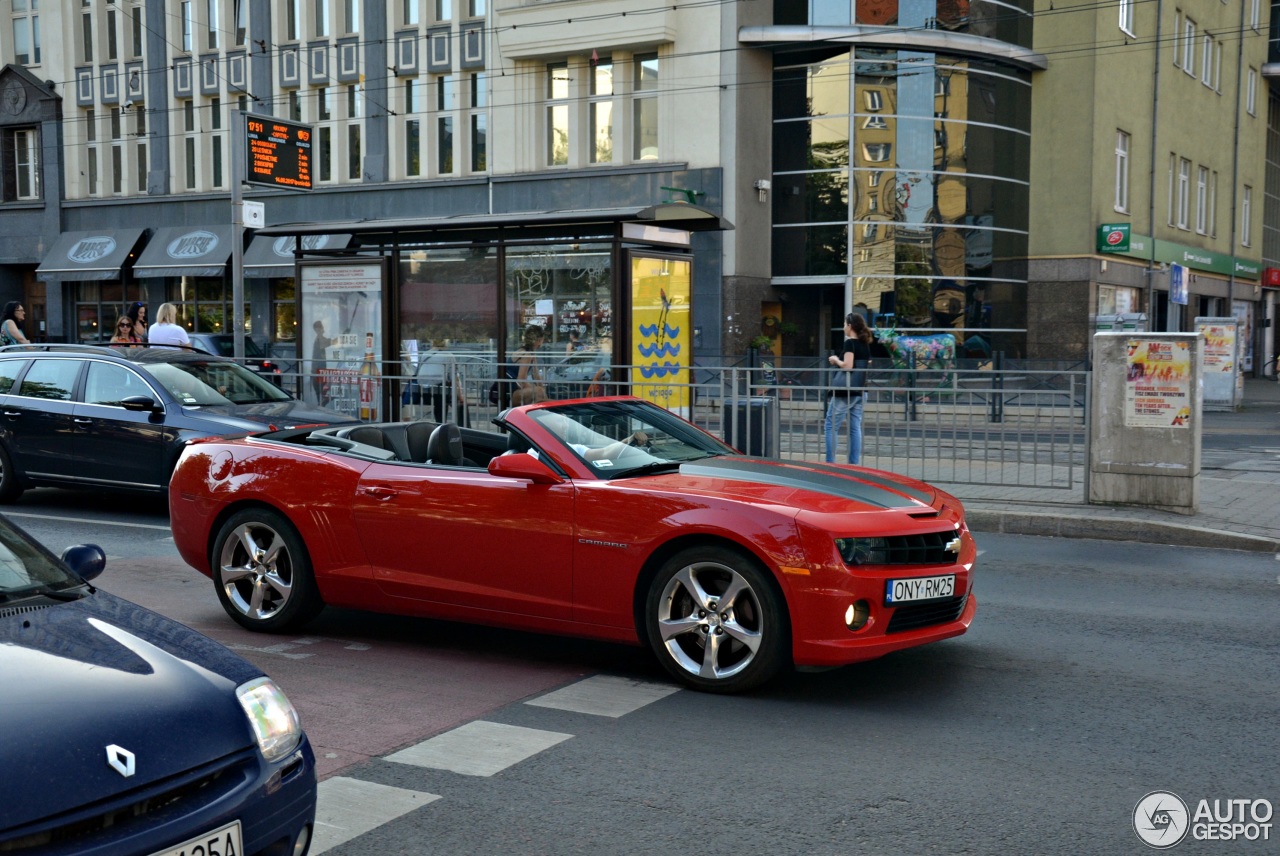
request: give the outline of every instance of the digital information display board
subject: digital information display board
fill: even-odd
[[[312,130],[310,126],[269,117],[246,114],[246,181],[254,184],[298,190],[312,190],[311,151]]]

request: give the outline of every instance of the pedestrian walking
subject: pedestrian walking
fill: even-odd
[[[20,301],[11,301],[4,305],[3,313],[0,317],[0,345],[31,344],[22,331],[22,325],[25,321],[26,311]]]
[[[873,336],[864,318],[856,313],[846,315],[844,331],[845,337],[840,355],[830,354],[827,364],[839,370],[831,387],[824,425],[826,463],[834,463],[838,433],[843,424],[848,423],[848,463],[860,464],[862,447],[862,424],[866,373]]]
[[[150,345],[190,346],[190,340],[186,330],[176,323],[177,310],[175,305],[171,303],[166,303],[161,305],[158,311],[156,323],[152,325],[147,335],[147,340]]]

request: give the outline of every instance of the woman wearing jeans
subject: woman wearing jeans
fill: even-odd
[[[870,346],[873,336],[863,317],[854,313],[848,313],[844,329],[845,337],[840,357],[832,353],[828,358],[829,366],[843,370],[835,377],[824,422],[826,463],[834,463],[837,441],[837,433],[847,418],[849,435],[848,460],[850,464],[860,464],[862,444],[862,422],[864,398],[861,387],[865,385],[865,369],[870,358]]]

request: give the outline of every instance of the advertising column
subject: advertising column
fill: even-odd
[[[365,421],[378,421],[382,398],[380,364],[382,357],[382,296],[385,265],[379,260],[341,263],[305,263],[300,266],[300,317],[304,367],[307,379],[304,395],[306,399]]]
[[[632,318],[632,375],[633,393],[686,418],[691,415],[690,365],[691,353],[690,299],[690,262],[686,259],[674,259],[633,256],[631,262]]]

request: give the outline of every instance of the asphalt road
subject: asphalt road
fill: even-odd
[[[111,505],[40,504],[38,491],[9,510],[61,519],[14,518],[56,550],[75,541],[98,540],[112,557],[100,585],[191,624],[240,651],[275,676],[301,710],[323,772],[319,848],[329,854],[513,854],[697,852],[701,854],[1144,853],[1132,824],[1135,805],[1149,791],[1172,790],[1195,811],[1198,800],[1280,800],[1274,688],[1280,684],[1280,562],[1270,555],[979,534],[978,618],[966,636],[864,665],[788,678],[750,695],[728,698],[674,690],[644,652],[622,647],[432,622],[329,610],[301,636],[265,637],[242,631],[222,615],[207,581],[181,565],[151,512],[127,514]],[[1177,853],[1276,853],[1278,828],[1267,842],[1183,840]]]

